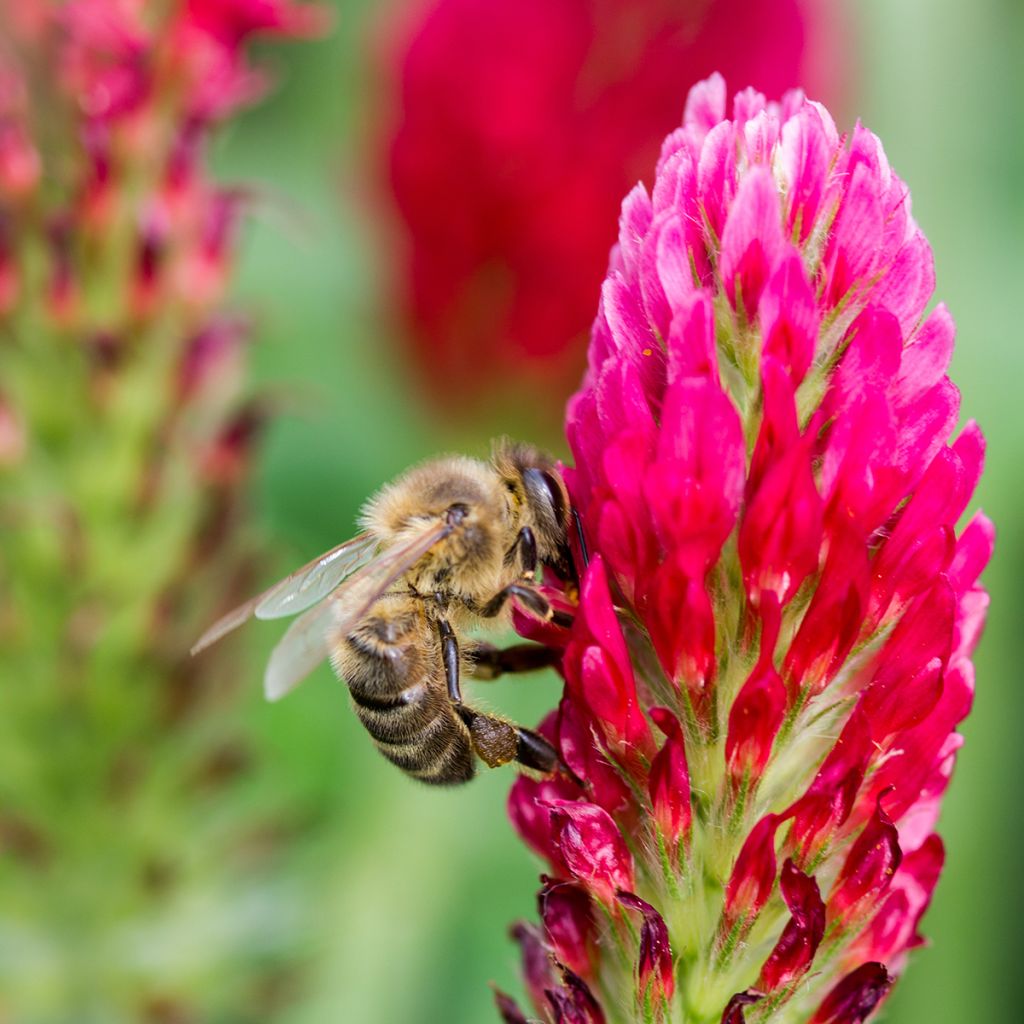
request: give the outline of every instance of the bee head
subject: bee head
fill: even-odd
[[[558,562],[564,550],[570,510],[570,502],[566,487],[555,461],[550,455],[532,445],[504,440],[496,445],[493,462],[518,511],[521,525],[530,526],[536,536],[539,558],[550,563]]]

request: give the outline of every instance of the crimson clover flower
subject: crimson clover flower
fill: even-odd
[[[592,552],[563,659],[564,697],[543,727],[580,781],[518,779],[510,795],[510,816],[527,843],[548,862],[539,928],[519,926],[535,1011],[545,1021],[805,1022],[847,1024],[869,1018],[904,967],[942,865],[944,846],[933,830],[973,695],[972,653],[983,624],[988,597],[976,582],[992,551],[993,525],[979,512],[957,531],[982,469],[983,437],[972,421],[955,435],[960,396],[946,375],[955,329],[945,305],[927,308],[935,283],[931,250],[911,215],[909,189],[891,170],[879,140],[861,125],[840,136],[827,110],[796,92],[773,104],[752,89],[737,94],[727,115],[725,83],[717,74],[690,91],[683,126],[665,139],[652,192],[639,185],[627,196],[590,343],[589,369],[567,412],[567,431],[576,463],[566,476]]]
[[[585,339],[622,195],[654,160],[661,139],[678,121],[683,91],[716,68],[776,95],[807,77],[807,35],[815,34],[815,53],[839,36],[830,0],[823,5],[794,0],[432,0],[415,8],[391,59],[396,96],[395,129],[383,140],[401,240],[396,253],[396,284],[409,348],[434,395],[465,409],[467,395],[484,394],[518,380],[560,396],[582,368]]]

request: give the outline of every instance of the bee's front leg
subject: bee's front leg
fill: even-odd
[[[523,577],[527,580],[532,582],[535,578],[538,564],[538,557],[536,540],[532,528],[525,526],[520,529],[517,539],[516,546],[519,550],[523,569]]]
[[[573,616],[553,607],[544,595],[529,585],[514,583],[502,589],[481,608],[479,614],[484,617],[494,617],[500,613],[509,599],[515,597],[532,614],[541,619],[566,628],[572,626]]]

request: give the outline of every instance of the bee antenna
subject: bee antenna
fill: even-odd
[[[571,510],[576,530],[582,564],[585,570],[589,565],[589,555],[584,531],[580,515],[576,507],[574,505]]]

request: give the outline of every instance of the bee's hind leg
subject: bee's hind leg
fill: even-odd
[[[488,714],[474,710],[466,705],[459,705],[456,710],[469,729],[474,750],[481,759],[492,768],[514,761],[541,772],[552,773],[565,768],[555,748],[538,733]]]

